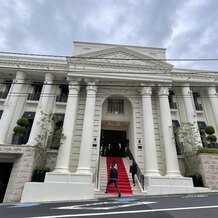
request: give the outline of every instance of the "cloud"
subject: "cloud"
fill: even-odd
[[[169,58],[213,58],[218,56],[218,49],[217,36],[218,29],[217,14],[218,2],[215,0],[157,0],[153,1],[149,0],[88,0],[1,0],[0,17],[0,50],[4,51],[34,53],[61,55],[72,55],[73,40],[119,44],[138,45],[152,47],[167,47],[167,54]],[[178,62],[175,66],[190,67],[196,67],[210,69],[217,69],[218,62],[186,63]]]

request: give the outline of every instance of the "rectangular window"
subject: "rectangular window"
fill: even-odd
[[[109,113],[118,114],[124,114],[124,99],[108,99],[108,111]]]
[[[196,92],[193,92],[193,98],[196,111],[197,110],[203,111],[201,110],[203,110],[202,106],[199,102],[200,94]]]
[[[33,86],[33,90],[31,94],[30,92],[27,99],[29,100],[38,101],[40,99],[41,91],[42,93],[43,83],[41,82],[33,82],[31,85]]]
[[[0,110],[0,119],[1,119],[3,112],[3,110]]]

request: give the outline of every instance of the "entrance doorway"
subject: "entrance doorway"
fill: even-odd
[[[13,163],[0,163],[0,203],[3,202],[3,201],[7,187],[9,179],[13,165]]]
[[[122,156],[122,157],[126,156],[125,152],[126,144],[126,131],[105,130],[104,130],[102,130],[101,133],[101,150],[102,156]]]

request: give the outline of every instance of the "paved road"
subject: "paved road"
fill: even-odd
[[[175,218],[196,218],[194,217],[203,218],[218,218],[218,193],[208,194],[203,194],[185,195],[175,196],[139,197],[123,197],[119,198],[115,197],[89,201],[83,201],[59,203],[42,203],[44,204],[33,203],[6,205],[0,205],[0,218],[55,218],[78,217],[83,217],[126,218]]]

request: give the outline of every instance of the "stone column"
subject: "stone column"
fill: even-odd
[[[183,84],[182,91],[183,98],[184,102],[186,117],[187,117],[187,121],[192,123],[195,122],[196,122],[196,117],[195,119],[196,113],[195,106],[193,102],[193,98],[191,90],[189,84]]]
[[[91,169],[91,156],[93,137],[94,115],[95,109],[95,105],[96,97],[97,87],[95,86],[96,82],[88,82],[87,89],[86,87],[87,93],[84,118],[82,135],[79,160],[77,171],[76,173],[88,174],[92,174]]]
[[[215,123],[217,131],[218,131],[218,101],[217,97],[216,88],[215,86],[210,86],[212,87],[208,87],[207,90],[211,106],[212,112],[213,112],[213,116]]]
[[[5,101],[5,107],[2,116],[0,124],[0,144],[5,144],[6,138],[9,130],[17,103],[22,94],[21,92],[26,75],[24,72],[18,71],[16,74],[16,78],[14,79],[8,95]]]
[[[158,91],[160,108],[160,112],[161,120],[163,135],[163,141],[165,150],[166,168],[166,176],[175,177],[177,177],[181,176],[180,173],[178,161],[174,139],[172,127],[172,121],[169,103],[168,98],[169,92],[169,88],[167,87],[160,87]]]
[[[196,137],[197,139],[196,146],[202,146],[201,140],[200,133],[198,130],[198,125],[196,117],[197,116],[195,107],[193,97],[192,92],[188,83],[184,84],[183,85],[182,90],[182,94],[184,102],[185,110],[187,121],[188,122],[192,123],[196,130]],[[187,148],[190,149],[194,149],[192,148]]]
[[[143,127],[143,148],[144,154],[145,172],[145,176],[160,176],[160,174],[158,168],[157,155],[156,151],[155,138],[154,125],[153,121],[152,104],[151,100],[152,88],[150,87],[143,87],[141,91],[142,99],[142,107]]]
[[[43,87],[42,92],[40,96],[39,102],[37,108],[34,120],[29,138],[27,145],[31,145],[32,146],[36,145],[36,140],[35,140],[41,133],[41,129],[40,124],[42,121],[43,116],[42,112],[45,113],[47,112],[48,104],[49,106],[49,101],[52,95],[51,93],[52,85],[54,77],[51,73],[46,73]]]
[[[77,81],[69,80],[69,91],[64,121],[63,125],[63,129],[62,133],[63,133],[65,137],[62,141],[62,143],[59,149],[58,154],[56,165],[54,172],[65,173],[70,173],[69,168],[70,157],[72,144],[72,140],[74,135],[74,128],[76,119],[76,115],[78,102],[78,95],[80,87],[79,86],[79,81]]]

